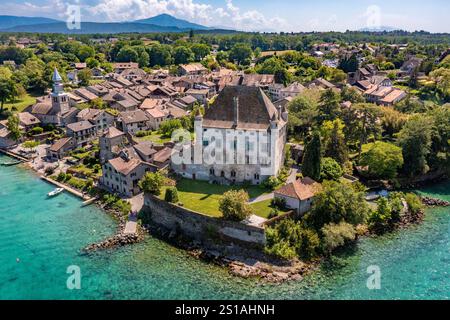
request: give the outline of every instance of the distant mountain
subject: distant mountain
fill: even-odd
[[[168,14],[161,14],[150,18],[137,20],[133,21],[135,23],[151,24],[154,25],[166,27],[176,27],[182,29],[205,30],[209,30],[211,28],[197,24],[184,20],[176,18]]]
[[[378,26],[380,27],[366,28],[362,28],[357,31],[366,32],[388,32],[400,30],[402,29],[398,28],[387,26]]]
[[[55,23],[50,23],[31,25],[16,26],[11,28],[0,29],[3,32],[22,32],[45,33],[79,34],[96,34],[94,33],[103,34],[126,33],[146,33],[169,32],[183,32],[188,31],[175,27],[166,27],[141,23],[107,23],[85,22],[81,22],[81,29],[68,29],[65,22],[57,22]]]
[[[13,28],[11,27],[30,25],[32,25],[61,22],[59,21],[54,19],[38,17],[22,17],[18,16],[0,15],[0,29]]]

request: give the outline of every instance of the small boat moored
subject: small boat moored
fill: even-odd
[[[48,197],[53,197],[59,194],[65,190],[62,188],[57,188],[47,194]]]

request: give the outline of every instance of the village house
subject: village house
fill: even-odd
[[[321,185],[312,179],[307,177],[299,179],[294,182],[285,185],[279,189],[274,192],[274,197],[276,198],[285,199],[287,208],[295,210],[297,214],[302,215],[310,210],[315,196],[321,189]]]
[[[274,84],[270,86],[269,85],[268,92],[274,102],[275,101],[280,100],[289,97],[295,97],[299,95],[305,88],[304,86],[297,82],[293,82],[293,83],[286,87],[282,84]]]
[[[119,157],[109,160],[103,164],[102,169],[103,174],[100,180],[100,185],[108,190],[122,195],[127,197],[131,197],[140,192],[138,184],[139,182],[147,172],[154,172],[158,169],[153,165],[139,159],[130,157],[126,151],[121,152]]]
[[[178,71],[179,75],[184,76],[192,76],[203,75],[208,73],[208,69],[204,67],[201,63],[193,63],[189,64],[179,65]]]
[[[158,152],[154,147],[152,142],[150,141],[143,141],[134,145],[133,147],[135,151],[141,159],[145,162],[152,163],[153,161],[153,156]]]
[[[205,105],[210,97],[210,93],[209,89],[190,89],[186,91],[186,94],[191,96],[195,98],[199,103]]]
[[[51,161],[56,161],[61,160],[67,156],[70,151],[74,150],[77,146],[76,139],[72,137],[65,137],[58,140],[51,145],[46,151],[47,158]]]
[[[67,136],[74,138],[77,147],[81,147],[85,146],[89,143],[96,138],[97,133],[95,125],[88,121],[81,121],[69,124],[66,126],[67,131]]]
[[[102,134],[104,130],[114,125],[115,117],[107,111],[97,109],[87,108],[80,111],[77,115],[77,121],[88,121],[92,123],[96,128],[97,134]]]
[[[403,63],[403,64],[400,69],[402,75],[411,76],[421,65],[424,59],[416,57],[412,57]]]
[[[382,86],[375,86],[374,84],[371,88],[364,92],[364,96],[369,103],[375,103],[386,106],[391,106],[405,98],[407,96],[406,92],[400,89],[392,87]]]
[[[15,141],[12,136],[11,132],[8,130],[7,125],[7,120],[2,120],[4,121],[0,121],[0,148],[4,148],[6,149],[11,148],[17,145],[20,141]]]
[[[40,120],[28,112],[20,112],[19,114],[18,112],[19,124],[23,129],[26,133],[27,132],[34,128],[39,126],[41,122],[40,121]]]
[[[128,146],[130,142],[126,134],[115,127],[111,126],[105,130],[103,134],[99,138],[99,147],[100,163],[102,164],[111,159],[117,157],[121,150]]]
[[[261,183],[270,176],[276,176],[283,163],[287,131],[287,120],[288,114],[285,108],[276,108],[265,93],[259,87],[227,86],[219,95],[211,107],[207,109],[204,117],[198,112],[195,118],[195,144],[205,150],[212,141],[206,136],[210,133],[222,139],[216,147],[221,149],[216,154],[221,155],[228,154],[231,159],[237,159],[238,153],[244,158],[232,163],[214,163],[210,164],[204,163],[199,164],[191,163],[172,164],[172,168],[180,175],[192,179],[205,180],[225,184],[249,182],[253,184]],[[244,149],[238,151],[236,142],[225,141],[227,135],[236,137],[240,135],[246,140]],[[251,162],[251,156],[255,153],[259,154],[266,153],[268,157],[260,157]],[[250,137],[256,137],[251,141],[246,139],[244,133]],[[255,152],[259,150],[263,152]]]
[[[121,73],[125,70],[128,69],[135,69],[139,67],[138,63],[132,62],[121,62],[117,63],[114,63],[113,66],[114,73],[120,74]]]
[[[123,132],[128,133],[135,135],[138,131],[149,130],[150,128],[150,121],[147,113],[142,110],[134,110],[136,111],[120,112],[118,118],[118,122],[121,123]]]

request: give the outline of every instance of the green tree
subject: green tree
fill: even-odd
[[[332,158],[338,162],[343,167],[348,160],[348,152],[346,144],[345,139],[340,126],[341,122],[336,120],[337,121],[333,121],[333,127],[330,134],[330,137],[326,144],[325,149],[325,156]]]
[[[321,180],[333,180],[338,181],[341,176],[342,178],[343,172],[343,171],[339,163],[332,158],[326,157],[322,159],[321,166]]]
[[[169,119],[164,121],[160,124],[159,131],[160,134],[166,137],[171,137],[173,132],[177,129],[179,129],[183,128],[183,125],[180,119]]]
[[[249,198],[248,193],[243,190],[231,190],[224,193],[219,202],[219,209],[223,216],[226,220],[237,221],[241,221],[247,218],[252,212],[252,207],[248,204]]]
[[[370,229],[371,229],[377,232],[382,232],[386,230],[390,225],[392,217],[392,209],[388,199],[383,197],[377,200],[377,209],[373,211],[370,215],[368,220]]]
[[[309,96],[301,95],[296,97],[289,103],[287,107],[289,111],[288,127],[291,132],[295,134],[299,134],[301,136],[305,136],[311,129],[315,125],[315,121],[318,115],[317,104]]]
[[[326,89],[321,95],[319,103],[319,121],[331,120],[335,120],[340,114],[341,109],[340,104],[340,97],[338,93],[331,89]]]
[[[323,237],[323,241],[322,239],[324,249],[330,254],[334,250],[339,247],[343,246],[346,242],[355,240],[356,232],[354,226],[345,222],[341,222],[337,224],[332,223],[325,225],[321,230]]]
[[[13,114],[9,116],[7,120],[7,129],[10,131],[11,137],[14,141],[18,141],[21,137],[22,135],[22,131],[20,130],[19,123],[19,117],[15,114]]]
[[[179,46],[174,49],[174,55],[173,53],[174,63],[177,64],[186,64],[192,62],[194,59],[194,54],[191,49],[185,46]]]
[[[79,81],[82,86],[88,86],[92,77],[92,73],[90,69],[86,68],[84,69],[79,71],[77,75]]]
[[[302,165],[302,173],[304,177],[309,177],[317,181],[319,181],[321,173],[321,160],[322,156],[321,145],[321,140],[319,132],[315,132],[311,140],[307,145],[305,149]]]
[[[396,177],[398,170],[403,166],[403,157],[401,148],[393,144],[380,141],[375,142],[364,145],[363,144],[360,165],[364,166],[368,166],[368,173],[370,177],[381,179],[392,179]]]
[[[172,203],[176,203],[179,201],[178,192],[177,188],[175,187],[170,187],[166,189],[165,196],[165,201]]]
[[[410,118],[398,135],[398,142],[402,149],[403,157],[404,160],[403,171],[407,174],[411,176],[424,173],[429,169],[427,162],[427,157],[430,152],[432,132],[432,122],[428,116],[418,115]]]
[[[359,66],[359,64],[357,58],[355,54],[354,54],[349,57],[341,59],[338,68],[342,70],[346,73],[352,72],[356,72]]]
[[[368,216],[370,210],[364,198],[364,193],[354,190],[349,184],[332,181],[325,181],[322,185],[322,191],[315,195],[314,202],[311,211],[305,219],[308,224],[316,230],[320,230],[325,225],[331,223],[337,224],[343,221],[351,224],[355,226],[364,223]]]
[[[252,57],[253,52],[251,48],[248,44],[242,43],[236,43],[232,48],[229,53],[229,58],[231,62],[235,62],[240,65],[248,65]]]
[[[2,113],[4,108],[4,103],[9,100],[13,100],[15,98],[16,92],[16,87],[14,82],[10,79],[0,79],[0,103],[1,101],[0,109],[0,113]]]
[[[149,172],[151,173],[146,173],[139,183],[139,186],[144,193],[149,193],[158,196],[161,194],[161,189],[164,184],[165,180],[165,177],[159,172]]]
[[[116,59],[116,61],[121,62],[137,62],[139,57],[138,54],[135,49],[129,46],[123,46],[117,54]]]
[[[319,237],[315,231],[304,227],[300,223],[295,221],[292,219],[285,219],[273,227],[266,228],[266,244],[265,251],[270,254],[286,259],[291,259],[297,256],[301,257],[305,259],[309,259],[316,256],[320,241]]]
[[[191,51],[193,52],[195,60],[198,61],[200,61],[208,55],[210,54],[210,48],[208,45],[200,43],[196,43],[191,46]]]

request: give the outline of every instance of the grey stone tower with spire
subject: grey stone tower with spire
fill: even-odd
[[[69,98],[67,94],[64,90],[62,81],[63,81],[57,69],[55,67],[52,78],[53,84],[53,90],[51,94],[52,104],[52,109],[54,114],[61,116],[67,113],[70,109],[69,102]]]

